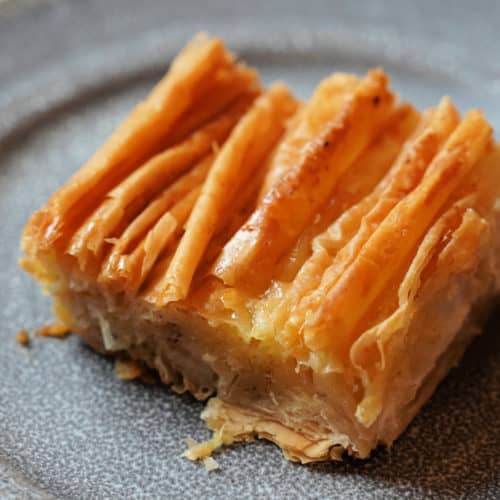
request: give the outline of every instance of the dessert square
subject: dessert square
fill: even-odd
[[[212,444],[192,450],[191,458],[202,457],[219,444],[259,437],[274,441],[290,460],[307,462],[340,458],[345,452],[365,459],[378,444],[390,445],[403,431],[479,330],[500,289],[500,149],[483,114],[475,109],[461,116],[449,98],[443,98],[435,108],[421,112],[390,91],[388,75],[376,68],[362,77],[337,72],[321,82],[307,102],[300,102],[282,82],[264,88],[254,70],[237,61],[220,40],[200,34],[183,49],[146,100],[138,105],[91,159],[30,218],[22,235],[23,265],[53,297],[56,317],[99,352],[125,354],[150,366],[177,392],[188,391],[201,400],[210,398],[202,417],[216,434]]]

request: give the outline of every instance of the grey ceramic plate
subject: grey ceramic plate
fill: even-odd
[[[283,78],[304,98],[318,79],[334,70],[363,71],[370,66],[381,65],[392,75],[394,87],[406,97],[422,106],[434,105],[442,94],[449,93],[462,109],[479,105],[500,130],[500,79],[495,22],[500,16],[497,2],[418,2],[418,6],[401,2],[355,4],[303,2],[247,2],[244,6],[221,0],[210,2],[210,9],[190,3],[137,1],[47,1],[25,0],[0,3],[0,401],[0,496],[18,498],[166,498],[170,497],[293,498],[345,497],[350,498],[500,498],[500,358],[499,315],[493,316],[483,335],[474,342],[459,368],[453,371],[391,451],[377,450],[369,461],[301,466],[284,461],[277,447],[265,442],[231,448],[217,458],[223,470],[209,474],[202,467],[179,458],[187,435],[200,439],[208,436],[198,416],[203,406],[187,396],[178,397],[164,387],[120,382],[114,376],[112,362],[91,352],[74,337],[65,341],[36,339],[29,350],[19,347],[13,339],[18,328],[33,329],[50,320],[50,305],[33,282],[17,268],[19,234],[29,214],[88,157],[139,98],[143,96],[168,65],[170,58],[192,34],[202,28],[224,36],[243,58],[260,69],[266,81]]]

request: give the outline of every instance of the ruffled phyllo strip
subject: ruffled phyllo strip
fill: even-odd
[[[389,169],[404,143],[417,127],[420,115],[413,107],[405,103],[398,103],[396,97],[390,92],[386,75],[381,70],[372,70],[362,80],[350,75],[335,74],[320,84],[309,101],[296,114],[290,122],[287,132],[270,159],[255,209],[223,248],[212,268],[212,272],[225,286],[219,294],[228,296],[232,291],[249,298],[246,305],[253,317],[248,326],[251,336],[272,341],[275,336],[285,338],[284,322],[294,307],[292,296],[300,297],[301,285],[314,287],[317,275],[307,276],[302,282],[298,271],[310,256],[313,239],[335,219],[370,193]],[[241,308],[235,302],[234,314],[241,314]],[[323,265],[327,265],[329,256],[326,252]],[[264,295],[263,301],[253,299]]]
[[[290,355],[320,371],[350,372],[355,364],[350,360],[351,348],[362,333],[389,316],[398,306],[398,290],[428,232],[441,217],[448,222],[447,231],[458,230],[463,217],[470,219],[477,201],[478,182],[472,184],[470,179],[491,151],[491,129],[480,112],[472,110],[462,119],[448,98],[421,116],[408,105],[398,105],[388,90],[386,76],[375,69],[363,81],[337,75],[322,83],[307,105],[299,112],[273,157],[257,206],[248,219],[225,246],[213,267],[213,272],[224,284],[252,295],[260,294],[261,300],[250,301],[252,337],[282,344]],[[476,191],[476,196],[458,195],[465,184]],[[332,109],[323,114],[316,110],[317,102]],[[329,83],[333,96],[326,98]],[[453,216],[443,214],[452,208]]]
[[[479,111],[469,111],[462,120],[449,99],[444,98],[438,107],[425,113],[387,172],[371,191],[346,210],[338,212],[329,226],[306,246],[307,256],[290,282],[276,281],[279,293],[275,293],[272,285],[256,306],[252,322],[254,335],[263,340],[270,338],[283,346],[285,356],[290,356],[319,373],[342,372],[355,388],[360,379],[366,389],[357,410],[357,418],[367,426],[373,423],[384,406],[385,388],[391,373],[386,364],[387,344],[395,334],[404,335],[404,326],[409,324],[419,292],[433,278],[454,275],[473,270],[481,254],[480,250],[489,238],[491,221],[481,216],[492,211],[498,178],[499,148],[492,146],[492,130]],[[336,199],[352,191],[349,184],[344,184],[333,191]],[[356,162],[362,170],[371,169],[371,164]],[[227,269],[238,269],[234,264]]]
[[[389,90],[387,77],[380,70],[373,70],[359,83],[347,77],[343,87],[340,83],[334,99],[321,99],[325,86],[318,88],[318,94],[308,106],[313,109],[308,113],[306,108],[303,120],[310,121],[306,126],[298,126],[281,145],[270,171],[269,176],[278,180],[269,182],[270,187],[248,220],[224,248],[214,267],[214,274],[227,285],[258,292],[268,286],[280,258],[296,241],[304,230],[326,204],[339,180],[390,119],[395,111],[395,97]],[[314,116],[317,102],[322,102],[323,106],[332,108],[318,116]]]
[[[220,150],[201,189],[199,197],[185,226],[185,231],[177,247],[169,260],[166,272],[159,275],[145,295],[146,300],[156,304],[165,304],[186,299],[191,289],[192,281],[196,271],[214,254],[212,245],[217,242],[217,236],[228,235],[228,228],[233,227],[238,214],[256,196],[267,159],[285,132],[288,121],[297,110],[298,104],[285,85],[277,83],[257,99],[253,105],[233,130],[229,138]]]
[[[332,282],[342,276],[349,265],[355,260],[360,249],[395,205],[416,186],[421,178],[426,167],[458,122],[458,116],[448,99],[445,99],[438,108],[423,115],[417,128],[407,142],[402,147],[398,156],[378,184],[374,186],[373,190],[347,210],[340,214],[326,230],[315,238],[312,243],[312,254],[302,266],[279,308],[292,313],[284,326],[279,340],[290,346],[300,342],[303,346],[302,337],[296,334],[306,314],[310,316],[315,309],[321,305],[325,292],[321,287],[323,283]],[[364,168],[370,168],[368,163]]]
[[[238,121],[261,91],[255,71],[235,61],[234,56],[225,49],[221,41],[201,35],[195,38],[175,59],[166,75],[153,90],[146,100],[140,103],[90,160],[60,189],[52,196],[47,205],[32,216],[23,235],[23,247],[30,260],[24,260],[25,267],[39,274],[57,272],[58,266],[50,264],[56,260],[77,275],[96,278],[123,288],[126,280],[130,290],[137,290],[152,266],[157,256],[181,228],[197,198],[202,183],[218,151]],[[43,266],[37,265],[37,259],[43,259]]]

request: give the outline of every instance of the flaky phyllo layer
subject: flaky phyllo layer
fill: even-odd
[[[106,350],[141,349],[141,332],[125,333],[105,319],[123,308],[147,322],[186,326],[179,318],[188,316],[203,324],[204,361],[210,365],[211,341],[229,357],[257,360],[255,367],[285,365],[295,376],[294,385],[306,380],[312,397],[323,394],[313,385],[329,378],[349,396],[344,409],[336,397],[338,421],[329,427],[347,435],[347,444],[337,436],[338,444],[363,454],[380,439],[389,442],[396,436],[379,428],[365,450],[351,433],[389,424],[385,408],[400,409],[411,401],[394,402],[396,373],[416,373],[411,402],[476,305],[498,290],[497,270],[500,149],[492,141],[492,129],[477,109],[460,116],[448,97],[422,114],[390,91],[388,77],[378,68],[361,77],[336,73],[322,81],[307,102],[301,102],[280,82],[263,89],[254,71],[237,62],[219,40],[198,36],[178,55],[164,78],[88,162],[32,216],[23,234],[24,266],[46,285],[56,299],[56,313],[78,333],[96,308],[78,314],[75,302],[91,295],[101,301],[97,314]],[[299,417],[265,409],[266,418],[311,437],[315,431],[302,432]],[[446,315],[435,313],[438,328],[419,313],[434,310],[436,299],[452,309],[449,335],[444,335]],[[427,370],[398,369],[398,363],[411,364],[412,350]],[[261,432],[287,447],[272,431]],[[184,364],[177,369],[189,379],[189,369]],[[342,423],[352,412],[353,426]],[[291,456],[307,459],[307,452]],[[418,320],[421,332],[412,327]],[[324,449],[315,458],[326,457]],[[248,413],[259,414],[255,406]]]

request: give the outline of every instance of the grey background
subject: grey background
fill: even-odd
[[[301,466],[284,461],[278,449],[266,442],[232,447],[217,457],[223,470],[208,475],[202,467],[179,458],[188,434],[200,440],[208,436],[199,418],[202,405],[188,396],[174,396],[167,388],[116,381],[111,361],[93,353],[73,337],[65,341],[36,339],[27,351],[13,340],[19,328],[33,329],[50,320],[50,301],[40,295],[38,287],[17,268],[19,234],[30,212],[41,205],[51,192],[82,164],[133,105],[163,73],[171,57],[193,33],[201,29],[225,36],[230,46],[261,71],[266,82],[280,77],[290,83],[299,95],[305,98],[319,79],[334,70],[362,71],[380,64],[391,74],[396,90],[422,106],[434,105],[444,92],[451,95],[462,108],[481,106],[496,127],[500,127],[500,79],[497,25],[500,18],[500,2],[367,2],[259,1],[165,2],[146,0],[75,1],[11,0],[0,4],[0,283],[0,498],[316,498],[341,496],[348,498],[500,498],[500,348],[498,314],[494,314],[483,334],[471,347],[459,369],[454,370],[391,451],[377,450],[369,461]]]

